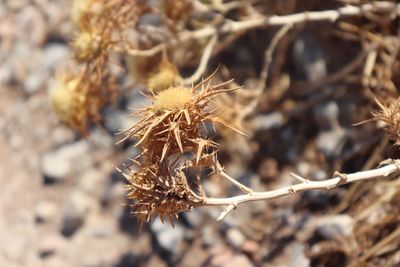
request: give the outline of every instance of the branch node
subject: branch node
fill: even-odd
[[[222,221],[229,213],[235,209],[236,209],[238,204],[235,202],[234,202],[227,206],[227,208],[218,216],[217,221]]]
[[[344,183],[348,181],[348,177],[347,174],[341,173],[337,171],[334,172],[334,177],[339,177],[340,179],[340,183]]]

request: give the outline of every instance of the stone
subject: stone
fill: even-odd
[[[172,260],[179,258],[181,254],[185,233],[183,227],[179,224],[175,224],[174,228],[170,223],[162,223],[161,220],[157,219],[150,226],[151,230],[155,237],[160,248],[168,253]]]
[[[51,43],[47,45],[46,45],[43,50],[43,66],[49,71],[53,71],[59,66],[60,62],[64,62],[70,58],[71,56],[71,52],[69,48],[66,44],[58,43]]]
[[[47,258],[55,254],[64,248],[66,244],[64,240],[60,235],[56,234],[50,234],[52,235],[47,235],[40,239],[39,242],[38,249],[39,257],[42,258]]]
[[[97,169],[90,169],[82,174],[78,181],[77,188],[83,192],[87,193],[89,195],[100,198],[100,197],[103,193],[106,187],[107,178],[105,174],[99,170]]]
[[[305,252],[305,248],[303,244],[298,242],[293,242],[285,249],[285,253],[287,256],[289,262],[289,266],[294,267],[309,267],[310,265],[310,260],[306,257]]]
[[[297,72],[299,76],[305,76],[304,78],[311,82],[317,81],[324,78],[327,74],[327,63],[326,65],[327,56],[322,45],[315,37],[310,34],[304,33],[298,35],[294,42],[293,47],[293,58],[295,67]]]
[[[347,215],[334,215],[330,216],[327,216],[319,219],[317,223],[316,230],[321,236],[327,239],[332,239],[339,240],[343,238],[351,237],[353,230],[354,226],[354,222],[353,218]]]
[[[55,182],[58,182],[64,179],[73,172],[78,172],[89,167],[91,163],[90,158],[88,155],[89,150],[89,146],[87,142],[83,140],[76,142],[71,144],[65,145],[54,151],[47,152],[42,159],[42,172],[44,176],[44,180],[45,184],[51,184]]]
[[[235,248],[240,248],[244,243],[246,239],[244,235],[236,228],[231,228],[227,230],[226,237],[229,244]]]
[[[232,259],[224,264],[221,265],[221,267],[252,267],[254,266],[252,262],[249,259],[249,258],[244,255],[242,255],[238,254],[240,255],[235,255]]]
[[[192,211],[183,213],[183,216],[187,222],[188,222],[191,227],[196,228],[202,225],[204,221],[205,214],[203,209],[193,209]]]
[[[337,103],[333,101],[329,101],[321,104],[315,107],[313,111],[316,120],[320,129],[322,130],[326,130],[333,129],[339,126],[339,120],[338,122],[339,112],[339,107]]]
[[[45,223],[49,221],[54,218],[57,212],[57,208],[55,204],[52,202],[43,200],[38,203],[35,208],[35,219],[37,223]]]
[[[61,231],[62,235],[67,237],[71,237],[83,224],[90,210],[91,204],[91,199],[84,193],[78,190],[74,190],[70,195],[67,201],[63,211],[62,220],[62,226]]]
[[[341,152],[344,146],[346,139],[346,135],[347,137],[346,131],[342,128],[334,128],[336,129],[325,131],[321,131],[317,137],[316,139],[316,143],[317,147],[324,155],[326,157],[329,159],[338,156]]]

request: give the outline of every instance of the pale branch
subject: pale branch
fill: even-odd
[[[272,62],[272,57],[275,50],[279,42],[293,26],[292,24],[286,24],[280,28],[271,41],[271,42],[268,47],[264,54],[264,62],[262,70],[260,76],[260,80],[259,93],[261,94],[264,90],[265,89],[268,78],[269,69]]]
[[[381,2],[377,2],[365,4],[358,6],[349,5],[332,10],[314,11],[308,11],[295,14],[280,16],[259,16],[248,20],[236,21],[227,20],[221,25],[217,27],[213,26],[209,26],[195,31],[186,31],[179,33],[177,37],[167,43],[169,45],[174,45],[196,39],[209,37],[218,34],[226,34],[236,32],[241,32],[254,29],[271,26],[294,25],[312,21],[329,21],[334,22],[341,18],[360,16],[367,12],[390,12],[400,17],[400,4],[396,4],[391,2],[383,1]],[[161,51],[163,43],[146,50],[134,49],[127,49],[127,53],[136,56],[152,56]]]
[[[383,167],[379,167],[375,169],[348,174],[335,173],[335,177],[324,181],[312,181],[301,177],[295,174],[296,179],[302,181],[301,183],[275,190],[262,192],[255,192],[253,191],[246,194],[227,198],[215,198],[207,197],[204,201],[204,206],[227,206],[227,207],[216,220],[220,221],[234,209],[239,205],[248,202],[266,200],[277,198],[313,189],[324,189],[328,190],[335,187],[346,184],[361,181],[378,178],[400,173],[400,160],[391,160],[391,162]]]
[[[182,78],[181,83],[185,85],[190,85],[194,83],[195,83],[201,79],[207,69],[207,66],[210,59],[213,53],[213,50],[216,44],[218,39],[218,35],[213,35],[215,36],[212,36],[205,48],[202,54],[201,59],[199,65],[197,69],[191,76],[186,78]]]
[[[190,32],[184,32],[180,34],[178,39],[182,41],[210,36],[218,32],[221,33],[227,33],[250,30],[252,29],[269,26],[278,26],[290,24],[294,25],[304,23],[310,21],[329,21],[334,22],[342,17],[359,16],[366,12],[376,11],[378,12],[382,12],[386,11],[395,12],[396,15],[400,15],[400,4],[396,4],[389,2],[377,2],[373,4],[366,4],[359,6],[353,6],[351,5],[339,8],[335,10],[330,10],[306,12],[282,16],[269,16],[271,17],[264,16],[242,21],[228,21],[218,28],[210,26],[202,29]]]

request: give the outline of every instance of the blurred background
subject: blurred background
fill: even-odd
[[[114,169],[139,153],[130,143],[114,145],[120,138],[115,135],[120,129],[129,128],[136,120],[129,116],[130,108],[143,106],[147,99],[139,92],[144,86],[133,83],[128,73],[116,68],[118,83],[122,88],[115,102],[103,108],[101,122],[91,128],[85,138],[61,122],[51,108],[47,91],[54,86],[57,73],[72,61],[73,53],[69,44],[76,30],[70,18],[71,0],[0,0],[0,267],[76,266],[89,267],[173,266],[271,267],[276,266],[400,266],[399,232],[400,182],[395,177],[337,188],[329,191],[315,190],[267,202],[248,203],[240,207],[221,222],[215,222],[221,208],[200,208],[182,215],[173,227],[157,220],[144,226],[142,231],[126,203],[123,177]],[[295,172],[314,180],[329,179],[335,171],[352,172],[374,168],[384,159],[398,157],[398,148],[393,146],[378,123],[372,122],[357,126],[353,124],[371,118],[371,112],[377,108],[373,95],[386,104],[398,97],[399,73],[399,6],[392,15],[380,12],[353,19],[348,17],[345,25],[328,21],[301,23],[284,36],[275,49],[265,92],[260,96],[258,105],[242,123],[248,137],[223,133],[215,138],[221,143],[220,159],[229,174],[255,190],[266,191],[295,183],[289,172]],[[247,91],[256,85],[264,64],[264,53],[280,27],[266,27],[233,34],[218,42],[207,69],[208,74],[221,67],[217,79],[226,80],[232,78]],[[286,1],[250,1],[243,5],[265,15],[285,15],[307,11],[332,10],[347,4],[364,5],[375,1]],[[175,61],[181,73],[190,74],[195,70],[200,59],[199,55],[182,56],[189,47],[176,48]],[[215,196],[232,196],[240,192],[213,177],[205,182],[206,191]],[[243,19],[246,9],[224,13],[210,8],[218,23],[221,14],[230,19]],[[247,100],[240,103],[246,97],[239,94],[232,97],[240,100],[235,112],[241,111]],[[127,58],[116,57],[121,66],[127,67]],[[208,6],[217,1],[199,1]],[[375,54],[375,63],[370,74],[371,61]],[[205,16],[200,21],[213,20]],[[149,1],[156,7],[158,1]],[[156,21],[153,17],[145,23]]]

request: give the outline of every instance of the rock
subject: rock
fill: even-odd
[[[45,155],[42,161],[42,170],[44,177],[44,182],[45,184],[49,184],[60,181],[67,177],[70,174],[71,170],[71,166],[69,161],[65,160],[62,156],[58,155],[54,155],[53,153],[50,153]]]
[[[91,200],[85,193],[78,191],[73,191],[68,198],[65,206],[63,212],[61,233],[67,237],[71,237],[83,224],[87,216],[90,209],[91,204]]]
[[[43,45],[47,37],[47,31],[48,27],[43,13],[41,12],[39,8],[33,5],[28,5],[22,9],[17,15],[17,19],[21,32],[23,38],[29,40],[29,44],[37,46]]]
[[[70,143],[74,141],[75,135],[73,131],[65,125],[60,125],[52,129],[51,136],[50,136],[52,144],[57,147],[59,147],[68,143]]]
[[[334,215],[332,216],[327,216],[319,219],[317,223],[316,230],[321,236],[329,240],[331,239],[338,240],[344,238],[351,237],[353,232],[354,222],[353,218],[347,215]]]
[[[305,249],[303,244],[298,242],[294,242],[289,245],[285,250],[285,254],[288,256],[289,266],[294,267],[309,267],[310,265],[310,261],[306,256],[304,251]]]
[[[212,257],[210,261],[210,266],[219,266],[217,267],[224,266],[229,266],[229,265],[232,260],[234,256],[231,250],[230,250],[224,246],[218,245],[220,246],[214,246],[211,252],[212,253]]]
[[[249,258],[244,255],[235,255],[229,262],[225,262],[227,263],[221,265],[221,267],[252,267],[254,266],[252,262],[249,259]]]
[[[300,203],[313,210],[321,210],[325,208],[329,205],[330,198],[328,192],[324,190],[308,190],[310,191],[305,191],[302,195],[302,200]]]
[[[111,108],[109,108],[106,112],[105,119],[104,121],[106,129],[112,134],[116,134],[122,130],[128,129],[129,128],[136,123],[136,119],[130,116],[129,117],[127,113]]]
[[[58,149],[54,151],[47,152],[44,156],[42,160],[42,171],[44,176],[44,180],[45,184],[49,184],[63,180],[65,178],[73,172],[78,172],[89,167],[91,163],[90,157],[88,155],[89,150],[89,146],[86,141],[82,140],[68,145],[63,146]]]
[[[47,235],[40,239],[38,247],[39,258],[46,258],[53,255],[64,248],[65,246],[65,242],[63,238],[59,235],[57,234],[53,234],[51,235]]]
[[[45,84],[47,77],[46,73],[44,73],[40,71],[38,71],[30,74],[25,81],[24,86],[24,91],[28,94],[32,94],[36,92],[40,89],[46,86],[45,85]]]
[[[122,203],[127,191],[126,190],[123,184],[118,182],[119,183],[108,183],[107,187],[106,188],[103,192],[100,198],[101,200],[101,204],[103,207],[107,207],[113,203]]]
[[[333,101],[328,101],[330,102],[320,104],[314,108],[314,116],[317,122],[320,129],[323,130],[328,130],[336,128],[340,125],[338,120],[339,114],[339,107],[337,103]]]
[[[44,223],[49,221],[52,219],[53,219],[57,212],[57,208],[55,204],[53,202],[47,201],[41,201],[36,205],[35,212],[35,218],[36,222],[40,223]]]
[[[261,115],[256,116],[251,122],[251,128],[256,131],[266,131],[278,128],[282,126],[286,121],[286,120],[282,112],[272,112],[272,113]]]
[[[91,231],[91,235],[96,238],[106,238],[112,236],[113,232],[114,233],[113,229],[109,226],[105,225],[97,225],[93,227],[92,227]]]
[[[236,228],[231,228],[227,230],[226,237],[229,244],[235,248],[240,248],[244,243],[246,239],[242,233]]]
[[[346,132],[344,129],[340,128],[334,128],[336,129],[325,131],[321,131],[317,137],[316,140],[316,144],[319,150],[323,153],[326,158],[330,159],[335,157],[339,155],[341,152],[345,143],[346,139]]]
[[[129,252],[121,256],[121,258],[118,263],[115,264],[114,267],[126,267],[130,266],[134,267],[135,266],[139,266],[140,262],[140,258],[139,256],[132,253],[133,252]]]
[[[13,71],[11,64],[11,63],[6,62],[1,66],[0,67],[0,84],[5,85],[10,85],[16,82],[16,78]]]
[[[188,222],[191,227],[196,228],[202,225],[204,221],[205,214],[203,209],[193,209],[192,211],[183,213],[183,216],[187,222]]]
[[[293,49],[293,58],[296,70],[299,76],[305,76],[306,79],[311,82],[319,80],[324,78],[327,74],[326,54],[321,43],[310,34],[303,33],[298,35],[294,42]]]
[[[216,229],[212,225],[206,224],[201,228],[201,240],[202,240],[204,245],[207,246],[214,246],[222,241],[218,237],[218,233]]]
[[[112,152],[115,148],[115,142],[111,136],[103,129],[94,129],[91,133],[88,139],[88,140],[92,146]]]
[[[81,177],[79,178],[77,186],[78,189],[94,197],[100,197],[103,193],[106,187],[107,178],[104,173],[97,169],[92,169],[83,173]]]
[[[243,244],[241,248],[243,252],[247,253],[248,254],[256,254],[260,249],[260,245],[257,241],[251,240],[246,240]]]
[[[183,228],[179,224],[175,224],[175,227],[168,223],[163,223],[158,219],[150,226],[151,230],[155,237],[159,246],[168,253],[172,261],[180,257],[181,252],[182,254],[182,249],[185,232]]]
[[[49,43],[51,44],[45,46],[43,50],[43,66],[46,70],[51,71],[53,71],[59,66],[60,62],[64,62],[70,58],[71,57],[71,53],[70,49],[66,44],[56,43]]]
[[[329,215],[318,218],[315,218],[306,223],[302,231],[298,232],[298,240],[301,240],[302,242],[306,242],[316,234],[326,240],[336,240],[341,241],[345,240],[349,240],[353,237],[354,219],[347,215]]]

